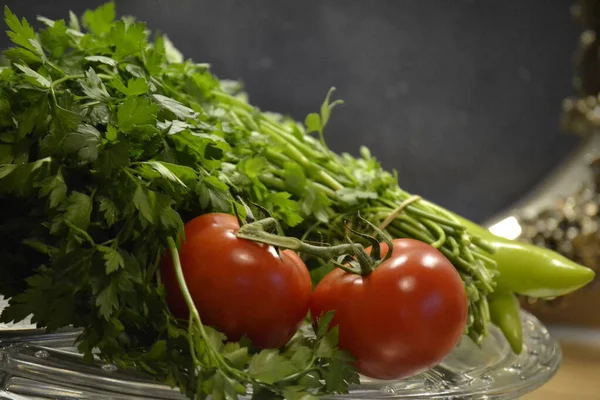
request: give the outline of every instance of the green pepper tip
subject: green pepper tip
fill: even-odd
[[[542,298],[563,296],[579,289],[590,283],[595,277],[595,272],[591,269],[575,262],[549,249],[518,241],[499,237],[483,227],[459,216],[455,216],[464,225],[470,234],[479,237],[487,242],[495,250],[489,257],[497,262],[498,272],[496,291],[508,291],[531,297]]]

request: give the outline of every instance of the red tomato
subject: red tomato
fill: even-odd
[[[328,311],[335,310],[331,326],[339,326],[339,346],[355,357],[358,371],[366,376],[377,379],[397,379],[416,374],[441,362],[454,348],[460,340],[466,327],[468,303],[463,281],[451,262],[436,249],[426,243],[411,239],[398,239],[393,241],[393,255],[366,277],[336,269],[327,275],[316,287],[311,302],[311,313],[314,319]],[[387,254],[389,247],[382,243],[382,253]]]
[[[240,227],[235,216],[215,213],[202,215],[185,224],[185,241],[182,245],[179,254],[185,280],[203,323],[211,326],[224,333],[229,340],[238,340],[246,334],[254,345],[265,348],[276,348],[285,345],[298,329],[307,314],[312,290],[310,275],[304,263],[294,251],[282,250],[279,257],[273,247],[235,237]],[[162,265],[161,276],[166,287],[168,304],[174,315],[180,318],[188,318],[189,314],[178,284],[169,252]]]

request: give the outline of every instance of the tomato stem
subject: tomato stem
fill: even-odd
[[[294,237],[281,236],[267,232],[266,229],[272,229],[277,226],[277,221],[273,218],[266,218],[261,220],[243,225],[237,233],[237,237],[243,239],[266,244],[279,248],[287,249],[332,261],[334,265],[348,272],[357,273],[365,276],[371,273],[376,267],[379,260],[372,259],[366,251],[362,244],[352,242],[330,246],[329,245],[319,246],[306,243],[299,239]],[[358,272],[351,268],[341,265],[344,259],[350,256],[355,256],[360,268]]]

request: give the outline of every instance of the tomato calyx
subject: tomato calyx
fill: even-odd
[[[243,223],[236,234],[237,238],[248,240],[298,252],[308,254],[326,260],[336,267],[350,273],[366,276],[370,274],[382,263],[391,257],[391,250],[382,257],[380,240],[373,236],[358,232],[347,226],[348,230],[355,235],[371,243],[372,250],[368,253],[362,244],[354,242],[346,235],[347,243],[335,245],[324,245],[320,246],[307,243],[297,238],[279,235],[281,231],[277,220],[271,217],[255,220],[251,217],[251,222]],[[377,234],[383,238],[383,242],[387,244],[390,250],[393,249],[393,244],[385,234],[377,227],[359,215],[360,219],[374,229]]]

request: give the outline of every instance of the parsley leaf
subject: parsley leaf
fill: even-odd
[[[90,125],[80,125],[76,132],[71,133],[66,136],[65,147],[69,152],[77,153],[80,159],[84,161],[91,162],[97,160],[101,137],[100,132],[94,127]]]
[[[83,13],[83,25],[91,32],[97,35],[101,35],[110,31],[111,28],[116,15],[114,2],[110,1],[94,10],[88,10]],[[71,16],[72,26],[75,30],[78,28],[77,18]]]
[[[55,57],[61,57],[67,50],[70,46],[70,39],[67,33],[67,27],[64,20],[53,21],[40,17],[38,19],[47,24],[48,28],[40,32],[41,45],[51,53]]]
[[[183,55],[177,50],[173,44],[165,34],[162,38],[163,39],[163,43],[165,50],[165,56],[167,60],[171,63],[177,64],[178,63],[183,63],[184,59]]]
[[[163,65],[166,60],[164,40],[163,36],[158,36],[154,43],[150,48],[145,51],[144,56],[144,64],[148,72],[153,75],[159,74],[161,72]]]
[[[201,207],[204,209],[211,208],[223,212],[229,211],[231,207],[231,195],[226,184],[214,176],[206,176],[201,179],[199,184],[196,189],[196,193],[198,194]]]
[[[171,168],[176,170],[183,171],[180,167],[176,165],[163,162],[155,161],[149,161],[145,163],[150,166],[155,170],[163,177],[171,181],[175,182],[184,187],[186,187],[185,183],[176,175],[171,171]],[[166,166],[169,164],[170,168]]]
[[[99,209],[104,215],[105,221],[109,227],[115,224],[118,218],[119,213],[117,207],[111,199],[105,197],[100,200],[100,204]]]
[[[299,164],[291,162],[285,162],[284,166],[286,187],[290,192],[297,195],[301,195],[305,191],[308,184],[307,179],[304,172],[302,168]]]
[[[281,379],[298,371],[292,362],[280,355],[278,351],[274,349],[265,349],[260,352],[251,359],[248,369],[248,374],[257,379],[266,383],[271,384]]]
[[[114,310],[119,309],[118,289],[118,285],[112,282],[99,290],[95,289],[94,294],[96,297],[95,303],[99,308],[100,315],[106,319],[109,320]]]
[[[4,9],[5,21],[10,30],[7,33],[12,42],[22,47],[8,50],[4,53],[14,60],[24,59],[24,61],[35,62],[45,61],[46,57],[32,27],[24,18],[20,21],[10,10],[6,5]]]
[[[343,100],[337,100],[331,103],[330,100],[331,96],[335,90],[335,88],[331,88],[328,92],[324,101],[321,106],[320,111],[321,129],[324,129],[327,124],[329,120],[332,109],[337,105],[343,105]]]
[[[309,187],[302,198],[301,205],[302,212],[308,215],[313,215],[319,221],[325,223],[329,221],[329,215],[333,214],[331,207],[331,201],[325,193],[317,190],[313,187]]]
[[[52,104],[52,109],[54,116],[52,123],[53,128],[57,133],[64,134],[76,130],[82,119],[79,105],[75,103],[74,96],[69,93],[64,93],[66,94],[56,96],[57,101]]]
[[[318,132],[321,140],[321,144],[325,147],[324,134],[323,132],[329,120],[332,109],[337,105],[343,104],[343,100],[337,100],[331,103],[330,102],[330,98],[335,89],[336,88],[331,88],[328,93],[324,101],[321,106],[320,113],[321,114],[313,113],[308,114],[304,122],[308,133],[314,132]]]
[[[344,188],[336,191],[339,200],[350,205],[357,205],[360,201],[368,199],[377,199],[379,196],[377,192],[373,191],[366,191],[358,189],[352,188]]]
[[[110,274],[116,271],[121,268],[125,268],[125,263],[124,259],[120,253],[120,252],[111,247],[103,246],[97,246],[98,250],[103,253],[104,260],[106,261],[106,273]]]
[[[62,220],[69,222],[80,229],[85,230],[89,227],[92,207],[92,202],[89,196],[80,192],[73,192],[68,198],[65,212]]]
[[[323,377],[325,381],[327,391],[335,393],[348,393],[348,384],[354,384],[358,385],[360,383],[359,376],[352,367],[350,367],[347,359],[339,358],[334,358],[329,361],[327,368],[323,372]]]
[[[32,315],[31,322],[52,331],[64,326],[71,319],[74,312],[74,304],[73,299],[70,295],[70,288],[66,285],[57,282],[53,274],[52,270],[46,267],[42,267],[37,270],[37,273],[26,279],[28,287],[26,291],[9,299],[10,306],[2,314],[0,318],[0,322],[8,323],[14,321],[20,321]]]
[[[114,171],[126,167],[130,164],[129,151],[129,142],[126,140],[120,140],[115,143],[104,143],[96,161],[95,166],[98,170],[99,173],[103,173],[107,176],[111,176]]]
[[[223,355],[231,364],[237,368],[243,368],[247,365],[251,358],[248,352],[248,347],[243,346],[238,342],[229,342],[224,345],[223,351]]]
[[[35,71],[25,65],[17,64],[13,65],[24,73],[27,80],[34,85],[43,88],[50,88],[51,82],[49,79]]]
[[[59,170],[54,176],[50,176],[40,182],[40,196],[44,197],[48,197],[49,203],[49,208],[55,208],[66,198],[67,190],[68,189],[65,182],[61,171]]]
[[[112,26],[108,36],[110,42],[116,49],[113,57],[117,60],[120,60],[127,56],[138,53],[146,47],[146,24],[137,22],[136,23],[128,24],[124,21],[118,21]]]
[[[108,100],[110,96],[104,84],[96,73],[93,68],[90,67],[85,74],[85,80],[79,81],[85,94],[92,99],[100,101]]]
[[[276,193],[270,193],[264,197],[263,206],[272,213],[273,216],[289,227],[294,227],[303,221],[300,211],[300,206],[296,201],[292,199],[292,194],[285,192],[278,192]]]
[[[109,57],[103,56],[87,56],[86,55],[85,60],[92,62],[96,62],[101,63],[107,65],[111,67],[115,67],[118,63],[113,59]]]
[[[125,100],[118,108],[117,118],[119,129],[127,133],[131,132],[136,127],[155,123],[158,110],[158,105],[154,104],[148,98],[131,96],[125,99]]]
[[[113,88],[114,87],[122,93],[128,96],[132,96],[141,95],[147,93],[150,88],[145,79],[141,78],[133,78],[128,80],[126,87],[121,80],[115,80],[112,84]]]
[[[146,190],[142,188],[142,186],[138,185],[135,190],[132,200],[134,206],[140,213],[142,217],[150,223],[154,223],[155,217],[154,210],[155,203],[153,193]]]
[[[189,156],[200,165],[209,170],[217,168],[221,165],[221,160],[230,148],[229,144],[225,141],[219,138],[200,134],[195,134],[187,129],[167,137],[169,141],[173,142],[177,150]]]
[[[173,99],[159,94],[156,94],[152,96],[157,100],[161,107],[173,113],[176,118],[183,119],[189,119],[194,118],[199,114],[188,107]]]
[[[194,127],[189,123],[177,120],[167,120],[165,121],[159,121],[157,125],[160,131],[165,133],[168,135],[172,135]]]
[[[322,125],[320,116],[316,113],[309,113],[305,119],[304,124],[306,125],[307,131],[308,132],[320,132],[322,129]]]
[[[69,11],[69,28],[75,31],[79,31],[81,30],[79,22],[79,19],[76,14],[71,11]]]

